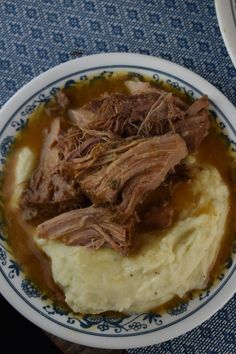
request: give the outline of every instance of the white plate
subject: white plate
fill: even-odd
[[[236,69],[236,0],[215,0],[215,6],[220,29],[227,49],[233,63]]]
[[[83,344],[88,346],[119,349],[145,346],[162,342],[185,333],[200,324],[211,316],[225,304],[235,292],[236,276],[236,243],[232,256],[219,277],[219,284],[203,292],[191,302],[182,301],[163,315],[142,314],[129,316],[124,318],[115,317],[75,316],[71,313],[67,313],[56,306],[51,300],[46,298],[24,274],[20,269],[12,254],[2,227],[4,221],[0,219],[0,288],[3,295],[18,311],[31,321],[48,332],[72,342]],[[222,130],[231,145],[233,151],[236,145],[236,111],[232,104],[214,87],[205,80],[188,70],[180,66],[162,59],[135,54],[115,54],[101,54],[73,60],[58,66],[37,77],[17,92],[6,104],[0,112],[0,169],[3,168],[7,154],[17,132],[23,128],[26,120],[39,104],[48,100],[58,87],[63,87],[73,85],[74,81],[85,80],[90,76],[108,76],[117,71],[127,71],[151,76],[154,80],[167,82],[180,91],[188,93],[196,98],[207,92],[209,96],[211,109]]]

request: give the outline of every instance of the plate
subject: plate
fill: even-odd
[[[236,69],[236,0],[215,0],[215,4],[218,21],[222,36],[228,52],[235,67]]]
[[[77,316],[60,308],[42,293],[25,275],[13,255],[7,241],[7,236],[4,232],[4,220],[0,220],[0,288],[3,296],[23,315],[39,327],[57,336],[69,341],[89,346],[105,348],[128,348],[145,346],[162,342],[183,334],[200,324],[211,316],[225,304],[235,292],[236,276],[236,239],[232,255],[219,276],[217,285],[200,293],[197,297],[190,301],[183,300],[163,314],[139,314],[125,317],[101,315],[97,316],[85,315]],[[233,105],[213,86],[196,74],[174,63],[162,59],[136,54],[113,53],[95,55],[73,60],[58,66],[40,75],[18,91],[5,105],[0,112],[0,171],[2,171],[11,145],[14,141],[16,135],[24,126],[31,113],[41,104],[47,102],[59,88],[72,86],[76,81],[87,81],[91,76],[102,77],[107,77],[118,71],[126,71],[134,73],[147,75],[158,82],[166,82],[179,91],[187,93],[196,99],[205,93],[209,95],[211,111],[228,141],[231,149],[235,152],[236,144],[236,111]]]

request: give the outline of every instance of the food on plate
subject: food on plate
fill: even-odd
[[[91,313],[99,313],[110,310],[128,313],[139,313],[151,310],[172,299],[173,295],[184,296],[190,289],[202,289],[207,285],[208,281],[209,268],[213,265],[220,243],[224,229],[228,211],[228,190],[216,169],[209,166],[203,167],[197,166],[189,186],[193,199],[197,200],[203,190],[207,190],[197,204],[193,203],[179,215],[179,220],[169,229],[164,229],[157,235],[155,230],[147,232],[145,230],[138,235],[140,244],[138,251],[131,256],[125,257],[108,248],[101,248],[97,251],[92,252],[85,247],[69,246],[62,242],[56,242],[51,239],[40,240],[42,248],[52,260],[52,268],[54,279],[65,291],[67,304],[76,312]],[[87,220],[93,224],[100,221],[98,216],[92,220]],[[63,224],[64,228],[75,226],[73,221],[71,225]],[[65,214],[76,213],[71,211]],[[57,235],[53,233],[49,236]],[[209,179],[211,183],[209,188]],[[81,222],[85,221],[80,218]]]
[[[54,298],[64,299],[67,305],[75,312],[96,314],[106,311],[117,311],[127,313],[138,313],[155,309],[177,296],[184,297],[189,291],[205,288],[212,279],[213,271],[221,266],[229,253],[233,228],[232,213],[235,207],[233,171],[234,167],[233,159],[219,134],[208,109],[208,97],[205,95],[195,100],[166,85],[158,85],[147,79],[139,80],[135,77],[130,79],[128,74],[120,73],[110,78],[90,81],[87,85],[79,84],[65,90],[59,90],[54,99],[36,111],[30,119],[27,127],[18,136],[7,163],[3,191],[5,213],[8,224],[9,238],[16,256],[31,278]]]

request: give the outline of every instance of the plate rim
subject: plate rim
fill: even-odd
[[[89,61],[94,66],[96,62],[107,63],[102,65],[108,69],[112,64],[129,66],[130,62],[137,62],[147,61],[145,65],[154,71],[155,67],[166,66],[165,72],[168,75],[171,71],[180,72],[178,80],[184,80],[188,83],[191,77],[193,79],[195,88],[199,90],[199,85],[205,85],[208,89],[213,91],[213,101],[218,99],[224,101],[227,105],[230,112],[236,114],[235,108],[223,94],[216,88],[198,75],[187,69],[179,65],[163,59],[139,54],[123,53],[108,53],[104,54],[98,54],[81,58],[72,60],[52,68],[33,79],[27,84],[17,91],[11,99],[5,103],[0,112],[0,116],[5,114],[10,115],[8,111],[12,111],[14,107],[14,102],[18,103],[24,97],[28,97],[27,92],[32,92],[32,89],[38,81],[42,81],[40,91],[53,83],[51,77],[56,76],[58,81],[62,81],[63,77],[58,75],[62,69],[65,71],[70,67],[76,67],[85,66],[84,70],[89,70],[90,66]],[[103,336],[99,338],[88,334],[76,333],[68,329],[66,331],[71,331],[71,335],[64,333],[64,330],[57,325],[52,329],[52,324],[48,318],[47,321],[50,322],[50,330],[41,320],[34,318],[35,314],[27,313],[28,305],[24,308],[19,298],[15,299],[11,299],[7,298],[8,290],[2,289],[2,294],[21,314],[40,327],[62,338],[73,342],[95,347],[120,349],[123,348],[139,347],[158,343],[155,338],[157,333],[140,333],[134,336],[115,338]],[[182,319],[182,327],[173,334],[168,327],[158,333],[162,332],[162,339],[157,341],[159,343],[176,337],[187,332],[203,322],[210,317],[217,311],[233,296],[233,292],[225,296],[223,301],[217,301],[221,303],[214,306],[209,301],[208,306],[208,314],[205,313],[205,309],[199,309],[194,315],[194,320],[191,324],[187,323],[183,327],[183,321],[189,322]],[[236,272],[232,272],[232,276],[236,281]],[[224,289],[229,288],[229,284],[225,284]],[[92,337],[95,338],[94,343],[91,343]],[[67,75],[73,74],[74,68],[71,73],[67,72]],[[163,334],[163,331],[171,332],[166,334]],[[0,283],[2,283],[2,273],[0,279]],[[45,319],[40,315],[37,316],[41,318]],[[3,284],[7,284],[4,279]],[[230,284],[233,284],[232,278]],[[81,335],[83,338],[81,342]],[[47,82],[47,85],[43,84]]]
[[[236,0],[215,0],[215,6],[218,23],[223,40],[226,47],[229,55],[234,66],[236,69],[236,43],[235,39],[236,35],[236,3],[234,4],[232,2]],[[233,8],[235,5],[235,13]]]

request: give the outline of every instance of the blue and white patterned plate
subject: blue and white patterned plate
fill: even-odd
[[[233,63],[236,69],[236,0],[215,0],[215,4],[217,16],[218,21],[222,36],[227,49]]]
[[[43,329],[69,341],[95,347],[112,348],[124,348],[139,347],[159,343],[185,333],[201,323],[215,313],[235,293],[236,275],[236,239],[232,254],[218,278],[218,283],[213,287],[201,292],[198,297],[190,301],[182,301],[177,305],[164,314],[141,314],[123,317],[115,316],[77,316],[60,308],[48,298],[26,277],[14,258],[7,241],[7,236],[4,231],[4,220],[0,220],[0,287],[2,295],[22,314],[31,321]],[[207,93],[210,99],[210,108],[223,133],[228,141],[233,152],[236,148],[236,111],[232,104],[215,88],[205,80],[183,67],[161,59],[135,54],[113,53],[115,54],[101,54],[73,60],[58,66],[37,77],[17,92],[0,111],[0,169],[2,170],[9,150],[17,132],[23,128],[31,113],[41,104],[48,101],[60,87],[67,87],[73,85],[77,81],[84,81],[94,76],[108,77],[118,70],[147,75],[158,81],[167,82],[178,90],[187,93],[195,98]]]

